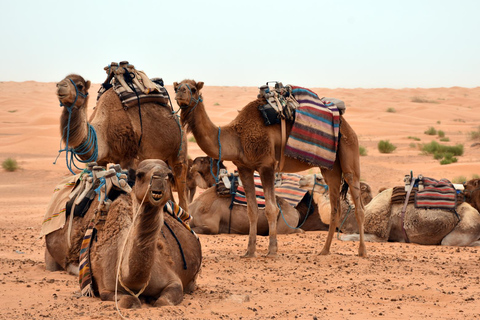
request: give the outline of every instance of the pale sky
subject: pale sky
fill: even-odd
[[[70,73],[77,73],[95,83],[102,83],[106,76],[103,68],[112,62],[127,60],[150,77],[162,77],[167,85],[187,78],[205,82],[205,86],[260,86],[269,80],[309,87],[340,88],[469,87],[480,87],[480,1],[476,0],[330,0],[277,0],[273,1],[185,0],[156,1],[138,0],[86,0],[80,1],[60,0],[0,0],[0,27],[1,61],[0,81],[26,81],[57,82]]]

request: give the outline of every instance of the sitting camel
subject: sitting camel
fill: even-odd
[[[218,159],[213,159],[209,157],[198,157],[193,160],[189,159],[189,168],[187,176],[187,187],[189,203],[192,202],[196,192],[196,187],[203,189],[208,189],[216,184],[215,177],[217,177],[217,170],[226,168],[222,161],[218,162]]]
[[[402,209],[404,205],[400,203],[391,203],[393,188],[389,188],[377,195],[365,207],[365,239],[369,241],[375,241],[408,242],[426,245],[433,245],[468,246],[480,245],[480,213],[469,204],[465,202],[456,207],[456,211],[461,221],[459,221],[455,213],[449,210],[435,209],[415,208],[414,204],[408,204],[402,220]],[[359,239],[357,223],[351,214],[342,209],[340,216],[344,222],[341,228],[343,234],[341,239],[346,241]],[[312,187],[311,182],[305,181],[305,187]]]
[[[464,189],[465,201],[467,202],[480,212],[480,178],[476,178],[478,179],[474,179],[467,181],[464,185]]]
[[[60,121],[60,127],[63,143],[68,143],[68,147],[78,151],[78,158],[84,161],[95,161],[101,166],[105,166],[109,163],[118,163],[123,168],[135,167],[138,162],[145,159],[162,159],[172,168],[175,178],[176,190],[178,190],[179,205],[184,209],[188,208],[186,195],[187,155],[187,143],[186,138],[170,108],[151,102],[141,103],[141,110],[137,107],[125,108],[114,89],[110,88],[101,95],[89,119],[87,115],[88,101],[88,91],[91,83],[79,75],[72,74],[57,83],[57,96],[62,106],[64,106]],[[70,160],[67,154],[67,165]],[[95,152],[97,152],[97,156],[95,160]]]
[[[329,194],[323,186],[325,182],[321,174],[310,174],[302,177],[299,182],[300,187],[309,191],[305,195],[301,202],[295,207],[300,214],[299,225],[304,231],[321,231],[328,230],[330,222],[330,214],[331,210],[329,198]],[[360,184],[361,186],[361,194],[362,204],[367,205],[372,199],[372,193],[371,188],[368,183],[362,181]],[[344,216],[348,213],[352,212],[353,204],[350,194],[347,194],[341,198],[342,204],[341,208],[342,212],[339,216]],[[347,188],[345,184],[343,188]],[[345,189],[342,193],[346,193]],[[341,228],[341,224],[337,227]]]
[[[191,80],[185,80],[180,83],[175,82],[174,87],[176,94],[175,98],[181,110],[181,120],[188,130],[192,132],[200,148],[210,157],[231,161],[236,165],[241,179],[245,187],[247,202],[247,212],[249,220],[249,237],[247,249],[244,257],[254,257],[256,253],[257,222],[259,217],[257,203],[255,198],[254,171],[257,171],[260,175],[264,189],[266,204],[265,213],[269,226],[269,243],[267,257],[276,257],[278,248],[277,243],[277,225],[279,210],[276,204],[274,188],[274,176],[278,166],[284,172],[297,172],[309,169],[312,166],[292,157],[283,157],[283,150],[285,143],[282,139],[281,124],[273,124],[267,127],[258,107],[268,104],[264,96],[253,101],[242,109],[231,123],[220,127],[213,124],[206,112],[201,93],[204,83]],[[360,239],[358,252],[360,256],[366,256],[366,251],[363,235],[364,210],[360,198],[360,175],[359,146],[357,136],[344,117],[340,115],[340,137],[335,159],[331,170],[320,168],[330,190],[331,212],[331,222],[326,242],[320,254],[324,255],[329,254],[332,240],[338,221],[338,214],[340,203],[340,190],[342,175],[351,187],[352,198],[355,204],[355,212],[360,230]],[[289,136],[293,126],[292,121],[286,121],[284,135]]]
[[[97,241],[93,241],[90,251],[91,263],[91,273],[101,299],[105,301],[113,301],[118,294],[120,308],[141,307],[140,296],[152,301],[154,306],[177,305],[183,300],[183,292],[192,292],[195,287],[195,281],[201,266],[202,255],[200,243],[196,236],[174,217],[164,213],[164,206],[171,197],[171,185],[174,176],[163,160],[145,160],[140,163],[136,172],[135,185],[131,194],[119,196],[111,205],[103,228],[97,232]]]

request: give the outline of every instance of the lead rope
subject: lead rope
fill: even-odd
[[[139,292],[136,296],[133,292],[124,285],[121,279],[120,272],[121,264],[123,259],[123,255],[126,245],[129,236],[133,228],[134,223],[138,215],[146,197],[151,186],[151,181],[148,186],[144,196],[139,206],[138,207],[137,211],[133,217],[132,223],[129,229],[121,250],[117,269],[115,287],[115,306],[118,313],[123,319],[128,319],[123,316],[118,306],[117,293],[118,295],[118,283],[121,282],[122,286],[132,295],[138,297],[146,288],[149,282],[148,280],[143,288]]]

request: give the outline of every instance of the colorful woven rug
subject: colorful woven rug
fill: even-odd
[[[340,121],[340,113],[337,107],[332,103],[324,104],[317,95],[309,89],[292,86],[292,93],[300,106],[296,109],[295,116],[295,121],[291,132],[288,138],[285,150],[285,155],[305,162],[311,165],[331,169],[335,161],[338,144]]]
[[[289,173],[282,173],[282,177],[281,186],[275,187],[276,195],[281,197],[285,199],[288,203],[294,207],[301,201],[307,191],[303,189],[299,188],[298,183],[302,175],[293,174]],[[259,174],[255,174],[254,177],[256,197],[257,203],[259,208],[265,208],[265,200],[263,188]],[[234,204],[247,206],[247,203],[245,194],[245,190],[243,186],[239,186],[236,191],[235,196],[233,200]]]
[[[79,269],[79,282],[82,296],[94,296],[93,283],[91,272],[90,253],[90,249],[94,235],[95,230],[94,226],[95,224],[93,218],[89,224],[83,239],[82,241],[79,259],[80,260]]]
[[[115,82],[114,89],[117,94],[122,102],[122,103],[126,108],[138,106],[137,94],[141,104],[151,102],[159,104],[163,106],[169,106],[169,102],[167,90],[165,88],[158,85],[157,86],[158,91],[156,91],[146,94],[141,91],[137,86],[133,85],[137,93],[128,91],[120,84],[117,82]]]
[[[415,207],[420,208],[427,208],[450,209],[455,209],[456,203],[456,191],[453,185],[450,181],[446,179],[436,180],[431,178],[423,177],[424,189],[416,192],[415,197]]]

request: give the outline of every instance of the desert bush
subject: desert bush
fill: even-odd
[[[440,164],[443,165],[454,163],[458,161],[459,160],[455,157],[454,157],[452,153],[447,152],[447,153],[444,154],[444,158],[440,161]]]
[[[380,152],[381,153],[389,153],[393,152],[396,148],[393,144],[388,141],[390,140],[380,140],[378,144],[378,149]]]
[[[455,156],[459,156],[463,155],[464,150],[464,146],[462,144],[458,144],[454,146],[450,146],[442,145],[435,141],[433,141],[429,144],[422,145],[422,151],[427,154],[432,154],[435,160],[439,160],[442,165],[459,161]]]
[[[2,163],[2,167],[7,171],[11,172],[15,171],[19,168],[18,164],[16,160],[12,158],[6,158]]]
[[[360,156],[365,156],[367,155],[367,151],[365,147],[361,146],[359,146],[359,150]]]
[[[412,97],[411,102],[420,103],[438,103],[438,101],[432,100],[427,99],[422,97],[416,96],[414,97]]]
[[[480,139],[480,125],[477,130],[478,131],[473,131],[468,134],[470,134],[470,138],[473,140],[475,140]]]
[[[447,137],[442,137],[444,138],[440,138],[440,141],[444,142],[448,142],[451,140]]]
[[[390,107],[390,108],[387,109],[386,112],[393,113],[397,112],[396,111],[395,109]]]
[[[409,147],[412,148],[416,148],[417,146],[417,144],[412,142],[412,143],[409,144]]]
[[[429,127],[429,129],[424,132],[425,134],[430,135],[435,135],[437,134],[437,130],[433,127]]]
[[[416,141],[420,141],[421,139],[417,137],[413,136],[408,136],[408,139],[411,139]]]
[[[188,140],[188,142],[191,142],[196,143],[196,140],[194,136],[191,136]]]
[[[437,133],[440,138],[441,138],[445,137],[445,132],[441,130],[438,130]]]
[[[450,181],[453,183],[463,183],[467,181],[467,178],[464,176],[459,176],[454,178]]]

